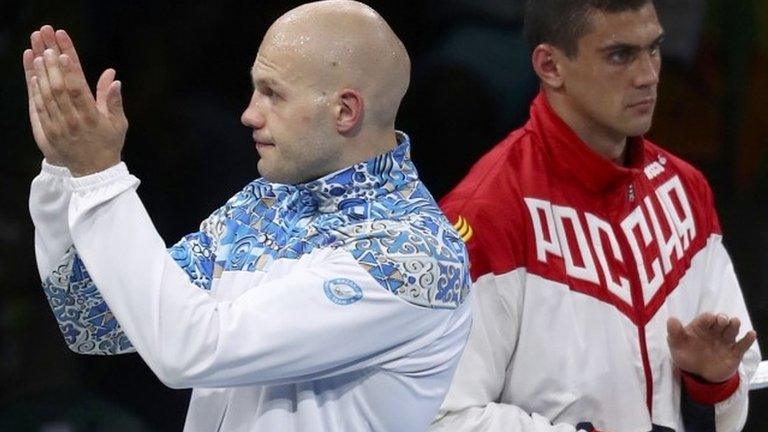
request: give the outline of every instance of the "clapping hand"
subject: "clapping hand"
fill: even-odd
[[[83,176],[103,170],[119,163],[128,127],[128,122],[123,109],[120,81],[115,81],[115,72],[112,68],[104,71],[97,82],[95,99],[86,81],[73,41],[64,30],[55,31],[51,26],[46,25],[31,34],[31,48],[23,52],[23,63],[28,91],[30,120],[35,141],[48,162],[54,165],[65,166],[76,176]]]

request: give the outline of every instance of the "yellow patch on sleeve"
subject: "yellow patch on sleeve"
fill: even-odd
[[[454,225],[454,229],[455,228],[459,234],[463,242],[467,243],[472,237],[474,233],[472,228],[465,218],[459,216],[457,221]]]

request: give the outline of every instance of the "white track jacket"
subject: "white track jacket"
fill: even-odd
[[[272,184],[260,179],[251,183],[202,223],[200,231],[189,235],[167,251],[135,191],[139,182],[122,164],[88,177],[71,178],[66,169],[46,165],[32,184],[30,207],[36,230],[36,253],[45,291],[69,348],[83,354],[115,354],[136,351],[162,382],[174,388],[194,388],[184,431],[425,431],[448,389],[470,328],[468,293],[470,284],[465,247],[419,179],[411,161],[407,136],[400,134],[401,144],[393,151],[306,184],[294,186]]]

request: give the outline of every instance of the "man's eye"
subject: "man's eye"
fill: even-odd
[[[609,59],[611,63],[618,64],[624,64],[630,61],[632,57],[631,53],[625,50],[620,50],[618,51],[614,51],[609,54]]]
[[[655,45],[650,48],[650,53],[652,56],[656,56],[660,53],[661,47],[660,45]]]
[[[283,95],[279,93],[278,93],[272,89],[269,89],[267,95],[269,98],[273,100],[273,102],[280,100],[283,100]]]

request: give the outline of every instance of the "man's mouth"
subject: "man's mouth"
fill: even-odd
[[[629,108],[649,108],[653,106],[654,106],[656,99],[654,98],[646,98],[629,105]]]
[[[259,137],[253,136],[253,140],[257,148],[264,147],[273,147],[274,143],[260,139]]]

